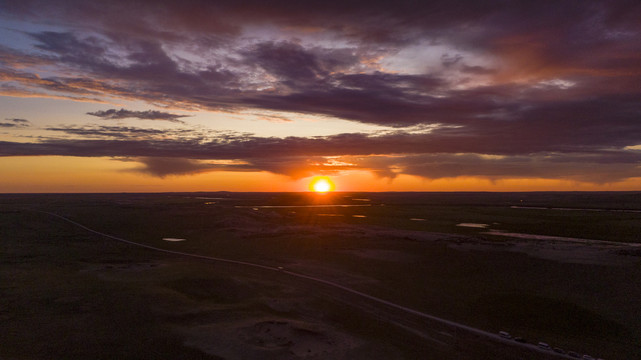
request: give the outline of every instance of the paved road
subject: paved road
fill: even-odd
[[[38,211],[58,218],[92,233],[121,242],[140,247],[160,252],[187,257],[240,265],[268,271],[276,272],[312,282],[316,282],[371,301],[419,318],[426,320],[431,324],[437,323],[449,329],[454,329],[458,337],[463,334],[467,337],[471,335],[489,340],[495,344],[503,344],[511,348],[520,348],[531,354],[533,352],[537,353],[547,358],[570,358],[567,356],[542,349],[535,345],[524,343],[520,343],[505,339],[496,334],[428,314],[364,293],[337,283],[316,277],[290,271],[279,267],[275,267],[242,261],[201,255],[164,249],[128,240],[108,234],[97,231],[63,216],[54,213],[42,211]],[[455,336],[441,331],[440,333],[450,337]],[[443,342],[431,337],[429,339],[439,343]],[[402,327],[407,327],[402,323],[396,323]],[[406,330],[412,331],[415,329],[407,329]]]

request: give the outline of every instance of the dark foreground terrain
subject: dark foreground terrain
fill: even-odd
[[[351,194],[198,193],[171,194],[0,195],[0,359],[562,359],[568,356],[537,348],[537,343],[606,359],[638,359],[641,348],[641,193],[379,193]],[[522,338],[524,343],[496,336],[500,330]],[[213,258],[239,261],[244,263],[217,261]]]

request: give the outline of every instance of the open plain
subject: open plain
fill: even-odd
[[[607,359],[634,359],[641,351],[641,193],[330,193],[221,193],[0,195],[0,359],[419,359],[543,359],[570,358],[562,353],[536,347],[539,341],[557,348]],[[522,342],[498,336],[500,330],[521,338]]]

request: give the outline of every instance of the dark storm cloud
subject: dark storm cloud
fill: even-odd
[[[353,165],[391,178],[397,171],[427,177],[478,176],[497,178],[503,176],[587,179],[595,182],[639,176],[638,151],[625,148],[641,144],[641,2],[635,1],[490,1],[486,2],[428,1],[247,1],[111,1],[107,2],[25,0],[18,2],[0,2],[0,13],[36,22],[45,21],[65,30],[28,32],[34,49],[0,48],[0,91],[5,94],[65,96],[79,98],[107,96],[189,109],[279,111],[327,116],[363,123],[395,127],[399,130],[376,135],[350,134],[311,138],[263,138],[251,136],[183,133],[157,133],[145,129],[117,127],[61,127],[48,129],[81,139],[46,139],[30,144],[4,143],[0,155],[134,156],[147,166],[147,174],[162,175],[211,169],[194,160],[243,159],[248,164],[229,167],[237,170],[260,169],[279,173],[300,174],[320,170],[311,159],[326,156],[363,157]],[[129,117],[180,122],[182,116],[163,112],[139,112],[112,109],[88,114],[113,119]],[[432,54],[435,62],[422,66],[420,56],[411,54],[394,66],[376,62],[386,56],[394,56],[411,46],[445,53]],[[249,26],[262,30],[271,26],[289,35],[277,39],[242,32]],[[431,133],[413,134],[407,126],[438,125]],[[321,39],[305,42],[296,36]],[[410,63],[414,70],[403,72]],[[37,71],[46,64],[47,72]]]
[[[8,118],[4,120],[6,121],[0,121],[0,127],[9,128],[22,128],[31,126],[31,124],[28,120],[24,119],[16,118]]]
[[[189,117],[185,115],[181,115],[158,111],[151,110],[143,111],[134,111],[122,109],[118,110],[114,109],[104,110],[86,113],[103,119],[119,119],[134,118],[146,120],[163,120],[178,123],[185,123],[179,118]]]

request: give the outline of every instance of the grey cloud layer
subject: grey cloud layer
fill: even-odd
[[[22,128],[31,126],[31,124],[28,120],[24,119],[16,118],[8,118],[4,120],[6,121],[0,121],[0,127],[9,128]]]
[[[343,170],[367,170],[384,177],[393,178],[401,173],[431,178],[442,178],[462,176],[477,176],[495,179],[506,178],[529,178],[568,179],[598,183],[605,183],[641,176],[641,151],[608,150],[596,151],[577,146],[572,153],[560,151],[541,151],[525,155],[512,153],[498,156],[479,155],[480,151],[460,153],[441,149],[435,134],[398,134],[376,135],[350,134],[313,138],[290,137],[286,138],[263,138],[231,133],[218,134],[213,138],[204,138],[202,134],[183,130],[168,134],[183,140],[167,140],[167,134],[159,130],[124,127],[106,127],[78,128],[49,128],[49,130],[74,135],[82,135],[88,139],[51,139],[37,143],[20,143],[0,142],[0,156],[50,155],[129,158],[145,165],[139,171],[156,176],[196,173],[215,170],[240,171],[268,171],[299,178],[319,173],[333,173]],[[242,160],[241,164],[222,165],[210,164],[207,160]],[[338,165],[327,158],[338,160]]]

